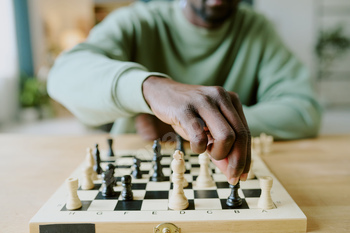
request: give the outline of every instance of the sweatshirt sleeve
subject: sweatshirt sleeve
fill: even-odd
[[[274,30],[271,24],[266,21],[264,31],[261,35],[262,47],[261,59],[259,65],[257,75],[258,82],[257,95],[257,104],[250,106],[243,106],[244,110],[252,135],[257,135],[263,132],[272,135],[278,140],[303,138],[316,136],[319,130],[321,118],[321,108],[316,100],[316,96],[312,81],[306,69],[292,53],[288,50]]]
[[[142,91],[142,85],[146,78],[153,75],[163,77],[168,77],[164,74],[150,72],[142,65],[132,62],[132,58],[134,51],[135,28],[141,24],[137,24],[137,16],[130,17],[131,13],[129,9],[121,9],[111,14],[91,31],[89,36],[86,42],[79,44],[69,51],[65,52],[59,56],[50,72],[48,80],[48,91],[51,97],[61,103],[75,115],[80,120],[85,124],[95,126],[115,121],[118,117],[130,117],[140,113],[152,113],[143,96]]]

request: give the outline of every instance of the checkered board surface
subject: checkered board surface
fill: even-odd
[[[169,153],[163,152],[162,167],[167,180],[160,182],[149,181],[152,174],[152,151],[137,153],[130,151],[119,151],[116,159],[106,158],[102,150],[101,155],[102,160],[101,165],[103,169],[110,163],[116,164],[115,175],[118,181],[115,190],[118,194],[113,197],[102,197],[102,179],[96,180],[94,190],[84,190],[78,189],[78,195],[82,202],[82,208],[75,210],[67,210],[65,206],[67,191],[65,184],[61,187],[31,221],[32,225],[56,222],[61,223],[68,223],[81,222],[92,223],[111,222],[116,224],[126,222],[150,222],[213,221],[239,221],[259,219],[266,220],[304,220],[306,225],[306,217],[279,182],[270,172],[258,156],[254,156],[254,172],[257,178],[240,183],[239,195],[243,200],[242,207],[233,208],[226,205],[226,201],[231,192],[225,176],[216,169],[214,164],[210,163],[210,171],[216,185],[209,188],[197,188],[195,180],[199,173],[198,155],[192,154],[185,155],[186,167],[185,177],[190,185],[183,190],[189,201],[189,206],[186,210],[176,211],[168,209],[168,200],[172,190],[170,163],[172,159]],[[120,177],[132,172],[132,160],[135,155],[141,159],[141,170],[143,175],[142,179],[136,179],[132,176],[132,188],[134,197],[134,201],[123,201],[120,194],[122,190]],[[275,206],[273,210],[260,210],[257,205],[261,192],[259,182],[259,176],[267,176],[273,176],[274,182],[271,193]],[[80,177],[83,165],[73,173],[71,177]]]

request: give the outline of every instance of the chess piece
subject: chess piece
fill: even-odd
[[[260,155],[262,151],[261,150],[261,142],[259,137],[253,137],[251,143],[252,143],[252,147],[253,153],[258,154],[256,155]]]
[[[273,137],[269,135],[264,134],[266,133],[261,133],[260,136],[261,146],[261,150],[263,154],[267,154],[271,152],[271,147],[273,143]]]
[[[134,157],[133,160],[133,169],[132,174],[135,179],[141,179],[142,177],[142,173],[140,169],[141,161],[141,160],[136,157]]]
[[[268,176],[263,176],[265,177],[259,177],[261,190],[261,195],[258,202],[258,207],[265,210],[272,209],[274,208],[274,204],[271,197],[271,193],[270,192],[272,187],[273,181],[272,177]]]
[[[103,171],[100,165],[101,161],[100,156],[100,152],[98,146],[98,144],[95,145],[94,155],[95,163],[94,168],[94,172],[95,170],[97,174],[102,174]]]
[[[113,146],[113,140],[114,139],[110,138],[108,140],[107,138],[108,145],[108,149],[109,147],[107,154],[108,157],[114,157]]]
[[[253,159],[251,160],[250,169],[248,173],[247,179],[254,179],[255,177],[255,175],[253,171],[253,166],[254,160]]]
[[[178,150],[177,149],[173,155],[173,159],[171,163],[171,166],[173,173],[172,179],[173,183],[173,190],[171,195],[169,199],[169,208],[175,210],[182,210],[187,208],[189,204],[188,200],[184,194],[183,187],[184,172],[186,171],[185,164],[183,157],[184,156],[182,152]]]
[[[160,162],[161,162],[162,156],[160,152],[161,150],[161,146],[159,142],[159,140],[155,140],[153,146],[154,155],[153,156],[153,173],[151,179],[153,181],[159,182],[165,180],[165,177],[162,170],[162,166]]]
[[[240,183],[239,182],[235,185],[229,185],[231,189],[231,193],[226,202],[227,205],[231,207],[238,207],[242,205],[242,200],[239,195],[238,192],[238,191],[240,187]]]
[[[185,177],[183,177],[183,183],[182,184],[183,188],[189,187],[188,186],[189,184]],[[186,172],[186,167],[185,170]]]
[[[114,176],[114,172],[115,166],[112,164],[108,164],[105,172],[103,172],[102,176],[103,182],[102,180],[103,187],[102,191],[102,195],[106,197],[111,197],[116,195],[116,192],[114,191],[114,187],[116,183],[115,177]]]
[[[184,156],[186,154],[185,151],[183,144],[183,140],[181,136],[177,134],[176,137],[176,150],[178,150],[182,152],[183,152]]]
[[[95,161],[92,153],[92,149],[91,148],[87,148],[86,161],[86,166],[91,167],[93,168],[95,165]],[[97,180],[98,178],[98,174],[97,176],[96,170],[95,172],[92,168],[92,175],[91,173],[92,180]]]
[[[68,199],[66,205],[66,209],[70,210],[74,210],[78,209],[82,207],[82,204],[79,198],[77,193],[78,187],[78,179],[76,178],[69,178],[67,179],[68,193]]]
[[[121,180],[123,188],[122,193],[121,191],[122,200],[127,201],[132,201],[133,199],[133,193],[131,187],[132,184],[131,183],[132,179],[130,175],[126,175],[122,177]]]
[[[83,176],[81,182],[81,188],[84,190],[89,190],[94,188],[94,186],[92,178],[92,174],[93,170],[91,166],[85,166],[83,169]]]
[[[207,152],[204,152],[198,156],[199,163],[200,165],[200,169],[199,174],[196,180],[196,186],[199,187],[210,187],[215,185],[215,184],[209,172],[209,163],[210,161],[209,156]]]

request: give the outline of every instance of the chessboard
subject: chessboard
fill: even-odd
[[[66,209],[67,193],[67,187],[64,183],[30,221],[30,233],[71,232],[77,233],[130,232],[175,232],[179,233],[194,232],[284,232],[306,232],[306,217],[277,179],[269,170],[260,157],[254,153],[253,158],[254,162],[252,168],[255,178],[240,182],[238,193],[242,200],[242,205],[238,207],[230,207],[226,205],[226,201],[231,192],[229,185],[225,176],[211,162],[208,169],[216,185],[208,188],[200,188],[196,186],[196,179],[199,173],[200,166],[198,162],[198,155],[186,150],[185,157],[186,170],[184,176],[189,184],[183,191],[189,202],[188,208],[184,210],[172,210],[168,208],[168,199],[171,194],[173,186],[171,179],[172,172],[170,166],[174,149],[162,150],[162,164],[165,180],[160,182],[151,181],[153,152],[150,148],[137,150],[114,151],[114,157],[107,156],[107,150],[101,150],[101,165],[103,169],[111,162],[115,167],[115,176],[118,184],[114,187],[116,195],[112,197],[102,196],[102,177],[94,181],[94,187],[90,190],[82,190],[80,186],[77,192],[83,206],[75,211]],[[122,186],[119,177],[132,174],[133,160],[135,156],[141,160],[141,166],[142,178],[138,179],[132,178],[132,191],[134,196],[132,201],[123,201],[121,197]],[[258,179],[263,176],[269,176],[273,178],[273,185],[271,189],[271,195],[274,205],[273,209],[266,210],[258,208],[258,201],[262,191]],[[81,171],[85,166],[83,162],[70,177],[81,178]]]

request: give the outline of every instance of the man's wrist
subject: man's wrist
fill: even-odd
[[[160,76],[148,76],[144,81],[142,85],[142,90],[144,98],[149,107],[152,109],[151,103],[153,98],[152,99],[152,94],[156,92],[155,91],[157,88],[157,84],[162,80],[164,80],[164,77]]]

